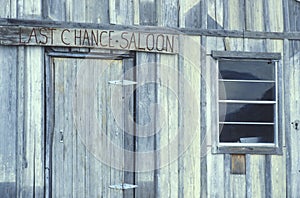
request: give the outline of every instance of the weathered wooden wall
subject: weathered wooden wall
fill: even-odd
[[[198,35],[190,38],[199,49],[191,51],[189,46],[181,47],[182,56],[144,53],[140,52],[136,53],[136,65],[158,61],[159,65],[168,65],[185,75],[197,92],[195,93],[201,113],[195,139],[187,151],[174,162],[156,171],[137,174],[136,181],[138,185],[147,185],[147,180],[152,184],[145,187],[147,192],[136,191],[136,197],[142,197],[146,194],[152,197],[298,197],[300,190],[300,136],[290,123],[300,119],[300,81],[300,38],[294,40],[282,39],[262,39],[236,38]],[[211,96],[214,92],[207,87],[213,79],[209,66],[211,50],[266,52],[280,52],[283,58],[280,64],[283,73],[281,93],[282,97],[280,113],[283,135],[283,155],[246,155],[246,175],[230,175],[230,155],[219,154],[215,155],[210,153],[211,143],[211,120],[214,109]],[[130,1],[112,0],[93,1],[87,0],[19,0],[11,1],[1,0],[0,18],[12,18],[114,24],[135,25],[142,25],[187,28],[271,32],[289,32],[300,31],[300,3],[294,0],[188,0],[134,0]],[[0,187],[1,197],[43,197],[44,189],[44,150],[45,116],[44,51],[41,47],[6,47],[0,46],[0,99],[1,103],[0,132]],[[180,131],[177,151],[169,150],[166,156],[160,156],[161,160],[182,149],[180,141],[189,130],[186,124],[188,117],[180,117],[179,104],[163,87],[149,87],[139,92],[137,98],[142,100],[143,95],[148,94],[151,101],[155,99],[166,107],[168,128],[162,130],[163,135],[147,141],[148,149],[169,143],[174,132]],[[199,66],[203,79],[195,75],[190,62]],[[163,78],[158,67],[157,71],[141,71]],[[145,142],[137,142],[137,147],[145,147]],[[178,84],[178,89],[183,91],[184,85]],[[189,111],[187,104],[185,111]],[[140,122],[144,119],[141,115]]]

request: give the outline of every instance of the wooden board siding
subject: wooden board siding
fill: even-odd
[[[289,42],[289,49],[290,55],[289,60],[290,66],[287,70],[289,77],[288,83],[289,85],[289,97],[287,98],[289,101],[289,106],[287,106],[287,112],[289,112],[289,125],[287,133],[286,143],[287,147],[287,164],[290,165],[286,167],[287,169],[287,176],[288,180],[287,185],[287,196],[293,197],[300,190],[299,181],[300,167],[299,158],[300,160],[299,151],[299,146],[300,148],[299,139],[300,139],[299,130],[296,130],[291,123],[298,119],[299,119],[299,97],[300,95],[298,87],[300,83],[299,80],[299,74],[300,56],[299,52],[300,46],[300,42]]]
[[[0,137],[1,135],[0,144],[0,162],[1,166],[0,171],[0,194],[6,198],[13,197],[17,196],[17,176],[15,170],[17,169],[18,165],[16,161],[18,149],[16,145],[18,126],[18,119],[17,110],[18,106],[17,95],[18,85],[17,81],[18,75],[17,62],[15,56],[17,49],[13,47],[5,47],[0,49],[1,56],[0,59],[1,68],[0,73],[0,102],[1,104],[0,111],[2,114],[0,118]]]
[[[180,77],[191,83],[201,114],[198,115],[199,128],[193,129],[197,132],[194,140],[183,154],[172,161],[172,156],[177,155],[186,147],[182,141],[189,133],[189,113],[191,109],[184,95],[185,86],[177,78],[178,98],[166,87],[171,86],[173,82],[167,82],[165,87],[160,83],[141,86],[136,93],[136,105],[132,110],[132,115],[136,114],[136,122],[142,124],[151,121],[144,106],[155,104],[161,105],[164,113],[158,111],[156,119],[164,118],[167,126],[154,136],[132,140],[129,136],[125,136],[129,150],[154,150],[167,144],[166,152],[151,157],[155,160],[153,167],[167,161],[166,165],[160,169],[137,173],[125,172],[128,183],[135,183],[140,186],[135,190],[126,191],[126,196],[137,197],[297,197],[300,190],[299,181],[300,159],[300,134],[291,123],[300,119],[299,93],[300,27],[300,3],[295,0],[174,0],[134,0],[130,1],[114,0],[93,1],[87,0],[49,0],[43,1],[27,0],[7,1],[1,0],[0,18],[48,20],[45,24],[65,22],[78,22],[94,24],[76,24],[77,27],[86,26],[132,29],[153,26],[173,28],[184,33],[188,42],[183,41],[180,53],[175,55],[135,52],[135,60],[124,60],[124,64],[129,67],[133,65],[140,66],[132,75],[139,81],[143,81],[145,76],[151,76],[159,82],[169,79],[163,66],[169,66],[168,73],[178,71]],[[213,117],[217,110],[214,105],[216,90],[210,90],[210,85],[215,83],[214,70],[210,68],[214,64],[211,58],[211,50],[262,52],[279,52],[283,56],[279,66],[284,77],[279,80],[281,87],[280,129],[283,135],[283,155],[246,155],[246,175],[235,175],[230,173],[230,154],[211,154],[212,132],[215,128]],[[41,47],[8,47],[0,46],[0,93],[1,109],[0,126],[0,191],[1,197],[44,197],[44,171],[50,167],[45,167],[45,135],[45,124],[51,125],[51,121],[46,119],[45,97],[45,76],[51,76],[49,71],[45,71],[45,64],[49,64],[50,58],[44,58],[45,49]],[[65,177],[78,178],[72,182],[64,182],[62,187],[57,183],[52,186],[53,198],[61,193],[67,197],[69,192],[71,197],[96,197],[100,194],[104,197],[109,197],[116,193],[94,181],[101,177],[117,184],[121,172],[113,172],[111,179],[103,176],[110,171],[109,167],[99,163],[78,139],[76,135],[65,133],[66,149],[57,140],[61,137],[56,128],[54,137],[56,141],[53,159],[65,163],[54,165],[53,170],[72,170],[64,173],[50,171],[53,178],[61,182]],[[74,80],[77,67],[76,60],[57,59],[56,82],[64,91],[70,88],[68,82]],[[63,105],[63,109],[54,109],[63,119],[56,118],[56,123],[64,127],[63,131],[71,131],[73,126],[65,124],[72,115],[72,104],[57,96],[56,105]],[[57,50],[71,53],[76,51],[89,52],[89,50],[62,48]],[[135,165],[143,167],[147,163],[136,157]],[[90,50],[99,53],[125,53],[105,50]],[[190,62],[198,66],[201,71],[196,71]],[[112,122],[107,128],[116,131]],[[175,149],[169,145],[174,142],[178,145]],[[114,72],[120,72],[121,63]],[[146,67],[153,63],[157,64],[156,67]],[[0,21],[9,25],[6,20]],[[194,75],[200,72],[201,76]],[[106,101],[105,95],[102,101]]]
[[[286,2],[287,6],[288,14],[284,16],[286,17],[285,22],[289,24],[287,31],[300,31],[300,23],[299,19],[300,13],[300,5],[298,1],[293,0],[289,0]]]

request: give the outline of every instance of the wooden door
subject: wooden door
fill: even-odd
[[[134,151],[133,135],[124,133],[124,129],[126,124],[125,117],[133,117],[133,113],[134,97],[124,102],[124,93],[131,92],[134,87],[133,76],[125,76],[129,79],[124,79],[124,72],[133,65],[132,59],[87,59],[65,58],[52,58],[54,114],[54,122],[51,155],[51,185],[50,194],[55,198],[109,197],[134,197],[134,159],[134,155],[125,159],[123,154],[125,150],[130,151]],[[124,112],[124,108],[128,110],[126,116]]]

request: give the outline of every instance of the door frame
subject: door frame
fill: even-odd
[[[45,185],[44,196],[46,198],[52,198],[52,161],[51,157],[53,140],[55,111],[54,113],[55,103],[54,83],[53,66],[53,58],[66,58],[89,59],[108,59],[121,60],[131,58],[133,59],[133,63],[135,63],[135,53],[129,51],[124,53],[124,51],[112,50],[107,50],[103,53],[97,52],[91,52],[90,49],[86,49],[86,52],[72,51],[71,49],[67,50],[64,48],[58,50],[51,48],[46,48],[44,54],[44,101],[45,114],[44,137],[44,144],[45,148],[44,157],[44,181]]]

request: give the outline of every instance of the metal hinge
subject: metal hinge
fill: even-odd
[[[137,188],[138,186],[136,185],[124,183],[122,183],[120,184],[110,185],[109,188],[117,190],[124,190]]]
[[[110,84],[117,85],[125,86],[129,85],[133,85],[137,84],[137,82],[128,80],[115,80],[107,82]]]

